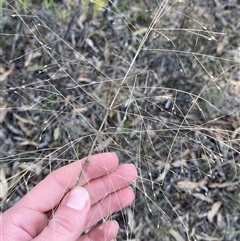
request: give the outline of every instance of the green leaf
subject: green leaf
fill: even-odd
[[[60,128],[58,127],[54,129],[53,134],[53,138],[55,141],[59,138],[60,134]]]

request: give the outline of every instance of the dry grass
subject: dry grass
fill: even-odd
[[[22,2],[5,1],[2,8],[3,20],[2,48],[3,54],[1,72],[1,112],[0,121],[2,125],[0,129],[2,198],[1,206],[3,211],[11,206],[51,171],[70,162],[93,153],[108,151],[116,151],[122,162],[134,163],[138,167],[139,178],[135,186],[137,198],[133,207],[113,215],[120,223],[119,240],[238,240],[240,236],[239,229],[239,195],[240,143],[239,136],[240,118],[239,25],[236,18],[239,7],[238,2],[231,4],[216,0],[212,2],[153,1],[109,1],[101,11],[93,5],[81,5],[79,1],[71,2],[65,0],[52,10],[48,10],[44,4],[37,6],[32,4],[31,9],[21,8]]]

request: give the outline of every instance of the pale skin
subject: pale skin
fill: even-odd
[[[48,240],[55,241],[109,241],[116,237],[118,230],[118,225],[115,221],[111,220],[97,226],[92,229],[87,234],[81,235],[84,231],[92,227],[103,218],[131,204],[135,198],[133,190],[129,186],[137,179],[137,172],[135,167],[130,164],[125,164],[119,165],[118,159],[115,153],[102,153],[104,154],[94,155],[89,158],[89,162],[83,176],[80,181],[80,185],[76,188],[76,182],[84,164],[84,159],[70,164],[55,171],[50,174],[11,208],[4,212],[0,217],[0,241],[26,241],[30,240],[39,241],[44,241]]]

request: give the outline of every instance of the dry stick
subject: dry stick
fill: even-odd
[[[163,9],[158,9],[158,10],[148,29],[148,30],[144,36],[133,59],[122,81],[119,86],[115,95],[113,98],[113,99],[104,117],[100,127],[96,135],[92,145],[90,149],[89,153],[83,165],[83,167],[78,178],[77,179],[77,184],[75,185],[79,185],[82,178],[86,170],[87,166],[89,162],[89,159],[93,152],[93,150],[101,133],[105,122],[108,117],[111,110],[120,91],[123,86],[123,85],[127,80],[127,78],[143,46],[153,28],[155,24],[158,20],[158,17],[161,16],[161,11],[162,13]]]

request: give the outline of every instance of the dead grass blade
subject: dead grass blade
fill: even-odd
[[[180,235],[182,234],[180,234],[176,231],[174,229],[170,229],[169,232],[175,239],[177,241],[185,241],[185,239]]]
[[[8,182],[7,182],[5,173],[4,168],[1,167],[0,172],[0,199],[4,199],[7,196],[8,192]]]
[[[7,78],[12,72],[14,70],[14,66],[16,65],[12,64],[9,69],[9,70],[4,73],[1,75],[0,76],[0,82],[2,82],[6,80]]]
[[[212,205],[212,207],[210,211],[208,211],[207,217],[209,221],[210,222],[212,223],[213,222],[213,218],[215,217],[219,210],[222,204],[222,202],[220,201],[216,202]]]
[[[198,182],[188,181],[182,180],[184,181],[179,181],[177,182],[177,186],[182,189],[190,189],[192,190],[202,186],[206,184],[206,181],[205,180]]]
[[[9,105],[6,103],[1,103],[0,108],[0,124],[2,124],[8,111],[7,106]]]

